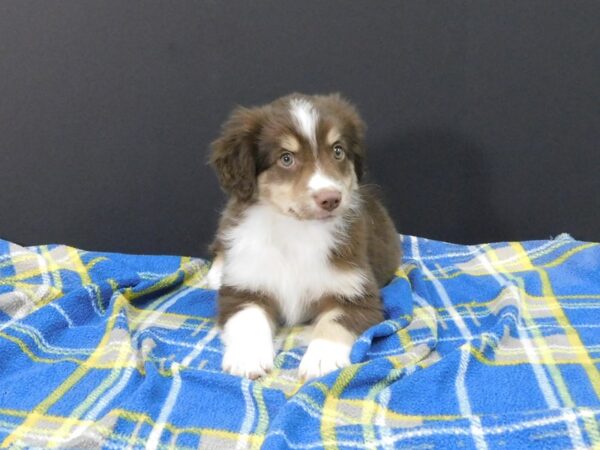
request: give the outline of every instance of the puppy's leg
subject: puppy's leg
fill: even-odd
[[[272,369],[274,353],[273,339],[274,319],[269,312],[268,305],[260,299],[253,301],[251,296],[244,292],[240,292],[230,288],[221,288],[219,295],[219,323],[222,328],[222,339],[225,345],[225,349],[222,364],[223,370],[235,375],[246,377],[254,379],[264,375]]]
[[[362,305],[354,303],[334,302],[325,302],[329,306],[317,316],[309,345],[299,367],[299,375],[306,380],[322,376],[330,372],[349,365],[351,348],[358,335],[371,326],[384,320],[379,305],[379,298],[374,298]]]
[[[336,321],[343,313],[340,308],[335,307],[322,314],[316,319],[310,342],[305,354],[299,366],[299,375],[306,380],[318,377],[335,370],[346,366],[350,364],[350,350],[356,338],[356,335]]]
[[[221,287],[221,282],[223,267],[224,262],[222,254],[217,254],[213,260],[211,267],[205,279],[205,283],[206,287],[210,289],[217,290]]]

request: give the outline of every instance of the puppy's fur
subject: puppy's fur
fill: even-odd
[[[271,370],[273,362],[273,333],[277,324],[295,325],[313,320],[314,326],[310,342],[299,368],[300,375],[308,380],[349,364],[350,349],[356,337],[369,327],[383,320],[378,288],[391,280],[400,260],[400,249],[396,232],[389,216],[372,191],[360,185],[363,172],[365,152],[363,141],[365,127],[354,107],[338,95],[316,96],[293,94],[261,107],[236,109],[223,127],[222,134],[212,145],[211,162],[229,199],[221,218],[216,238],[212,248],[215,258],[208,276],[209,286],[219,290],[219,323],[225,345],[223,368],[233,374],[256,378]]]

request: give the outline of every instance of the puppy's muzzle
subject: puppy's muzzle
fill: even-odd
[[[340,191],[332,189],[323,189],[313,194],[314,200],[318,207],[326,211],[330,212],[336,209],[340,204],[342,196]]]

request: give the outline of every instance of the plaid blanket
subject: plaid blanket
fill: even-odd
[[[302,385],[295,372],[306,347],[303,327],[283,329],[278,335],[275,371],[257,382],[221,373],[222,344],[214,324],[216,293],[201,288],[209,264],[199,259],[167,256],[138,256],[84,251],[61,245],[23,247],[0,240],[0,440],[3,446],[25,447],[128,448],[291,448],[295,449],[378,448],[600,448],[600,246],[561,235],[554,240],[461,246],[403,235],[404,261],[396,280],[382,291],[388,319],[365,332],[352,348],[352,366]]]

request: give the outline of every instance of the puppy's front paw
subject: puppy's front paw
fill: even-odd
[[[250,305],[233,314],[227,321],[224,327],[222,337],[225,347],[222,365],[223,369],[231,374],[256,379],[272,369],[273,365],[274,349],[271,325],[265,310],[257,305]]]
[[[223,370],[234,375],[246,377],[252,379],[256,379],[268,373],[273,367],[273,344],[268,345],[264,344],[251,347],[242,342],[227,346],[224,354],[222,364]]]
[[[299,368],[299,376],[305,380],[309,380],[321,376],[338,369],[350,365],[350,353],[351,347],[347,344],[324,339],[315,339],[310,343],[304,356],[301,361]]]

